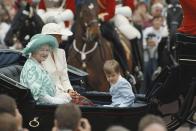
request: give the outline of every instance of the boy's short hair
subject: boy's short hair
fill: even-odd
[[[119,64],[116,60],[112,59],[113,60],[107,60],[104,64],[103,69],[106,74],[110,74],[115,72],[116,73],[120,73],[120,68]]]
[[[153,124],[158,124],[164,127],[166,130],[167,131],[165,123],[162,118],[154,115],[147,115],[145,116],[141,119],[141,120],[139,124],[139,131],[144,131],[144,129]]]
[[[16,116],[16,110],[17,106],[15,101],[12,97],[5,95],[0,95],[0,113],[8,113],[14,116]]]
[[[56,125],[58,129],[67,129],[74,130],[76,129],[81,118],[82,117],[80,108],[76,105],[71,103],[67,104],[65,104],[58,106],[58,107],[55,112],[55,119],[57,123],[56,124],[58,125]]]
[[[12,114],[6,113],[0,113],[0,131],[17,131],[17,127],[16,118],[15,120],[14,116],[10,115]]]

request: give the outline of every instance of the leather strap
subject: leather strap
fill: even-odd
[[[98,5],[103,9],[106,9],[105,5],[103,5],[105,4],[100,1],[102,0],[97,0]]]

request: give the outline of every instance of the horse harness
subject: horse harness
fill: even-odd
[[[86,68],[86,61],[85,63],[88,54],[93,53],[91,52],[95,51],[98,46],[99,43],[96,39],[91,41],[89,42],[88,42],[87,42],[90,37],[88,34],[89,34],[88,31],[91,26],[92,25],[98,23],[98,20],[96,19],[95,19],[91,20],[91,21],[87,23],[86,21],[84,24],[86,29],[85,36],[84,38],[83,36],[83,40],[86,42],[83,44],[82,50],[78,49],[76,45],[76,41],[74,39],[73,44],[73,48],[76,52],[80,54],[82,62],[82,67],[85,68]],[[88,50],[86,50],[87,44],[89,44],[90,42],[94,43],[92,42],[95,42],[94,46],[90,49]]]

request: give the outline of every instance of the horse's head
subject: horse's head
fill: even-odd
[[[81,4],[80,2],[80,7],[78,13],[79,17],[79,21],[83,30],[84,30],[84,39],[87,43],[91,43],[97,40],[99,36],[100,32],[99,27],[99,23],[97,18],[98,10],[98,6],[96,2],[96,0],[83,0]]]

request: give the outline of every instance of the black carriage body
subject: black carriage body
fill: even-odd
[[[6,94],[12,97],[16,100],[18,107],[23,116],[24,122],[24,126],[28,128],[31,131],[50,131],[53,125],[54,114],[55,108],[56,110],[57,105],[37,105],[35,102],[29,89],[26,88],[19,83],[19,79],[20,73],[24,64],[26,60],[22,53],[14,51],[8,50],[0,50],[0,94]],[[135,104],[131,107],[123,108],[105,107],[97,106],[89,107],[91,106],[79,106],[82,111],[82,115],[87,118],[90,122],[92,126],[92,131],[98,131],[105,130],[108,126],[116,124],[117,125],[122,125],[132,130],[137,130],[137,126],[139,121],[148,111],[148,107],[145,102],[140,100],[136,100]],[[103,92],[96,92],[92,91],[90,92],[84,91],[86,92],[80,90],[82,95],[83,95],[90,99],[95,103],[100,104],[106,104],[111,103],[111,97],[109,93]],[[81,86],[85,87],[85,82],[87,75],[86,73],[74,67],[68,66],[69,77],[71,78],[71,84],[81,87]],[[34,119],[34,118],[38,120],[40,124],[38,127],[30,127],[28,123]]]
[[[196,51],[195,53],[196,47],[196,36],[191,36],[186,34],[178,33],[176,34],[177,48],[177,63],[172,66],[168,67],[166,67],[154,81],[151,88],[148,91],[146,95],[147,100],[153,102],[151,103],[156,103],[154,109],[159,108],[160,109],[158,113],[163,117],[166,116],[171,116],[171,121],[167,123],[167,128],[172,131],[176,129],[181,125],[187,122],[192,125],[195,126],[196,124],[193,120],[193,115],[196,111],[196,77]],[[164,105],[168,105],[173,103],[177,101],[178,102],[177,106],[175,106],[179,108],[174,112],[170,113],[165,113],[161,111],[161,105],[163,105],[162,111],[163,109],[164,111]],[[174,108],[174,106],[170,106],[170,108]]]

